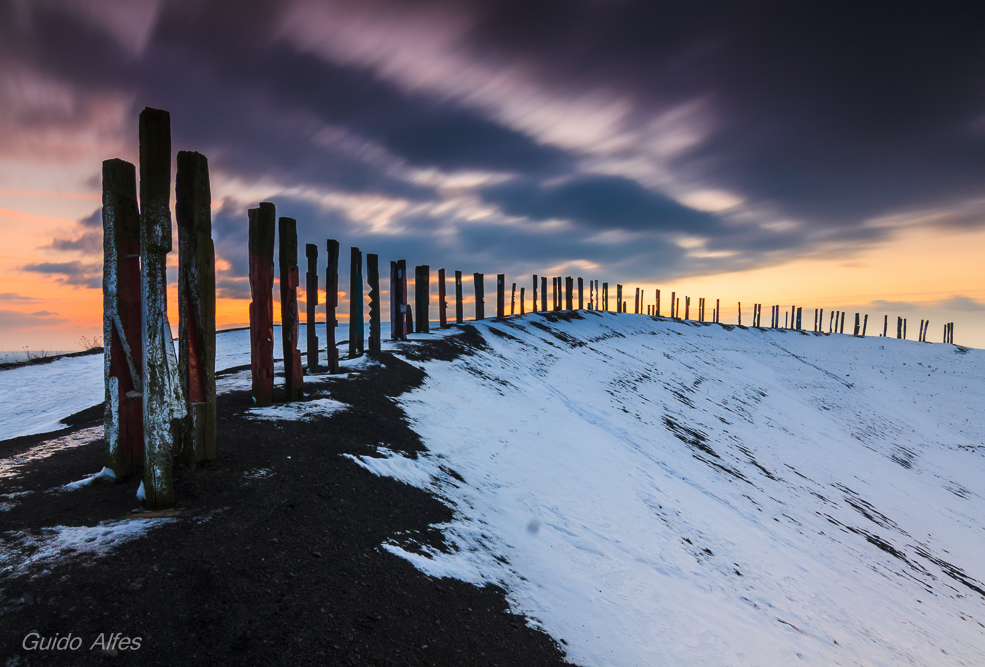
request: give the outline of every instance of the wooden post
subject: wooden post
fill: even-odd
[[[179,299],[179,371],[186,404],[180,461],[186,466],[216,459],[215,316],[215,255],[211,232],[211,198],[208,165],[205,155],[182,150],[177,157],[176,194],[176,217],[179,239],[178,293]]]
[[[511,298],[511,307],[510,314],[511,316],[516,314],[515,309],[516,311],[516,282],[512,283]]]
[[[797,307],[796,314],[796,330],[802,330],[802,307]]]
[[[841,312],[841,320],[840,333],[844,335],[845,318],[846,314],[843,310],[843,312]]]
[[[378,254],[367,253],[366,257],[367,273],[369,289],[369,317],[370,323],[369,328],[368,347],[369,351],[376,352],[381,351],[381,312],[379,276],[379,265]]]
[[[462,272],[457,270],[456,269],[455,276],[456,306],[456,322],[460,324],[464,322],[463,292],[462,277]]]
[[[559,276],[555,277],[554,298],[554,311],[557,312],[562,309],[562,278]]]
[[[863,339],[866,335],[867,323],[868,316],[869,315],[865,314],[863,322],[862,335]]]
[[[897,326],[897,339],[901,339],[902,337],[902,317],[898,317]]]
[[[525,288],[521,287],[520,290],[520,314],[521,316],[525,314]]]
[[[903,339],[905,340],[907,337],[907,320],[905,317],[903,320]]]
[[[305,244],[305,252],[307,261],[306,282],[306,334],[307,364],[309,373],[317,372],[319,368],[319,356],[316,320],[316,311],[318,304],[318,285],[317,262],[318,249],[316,244]]]
[[[297,225],[294,219],[282,216],[279,221],[280,304],[281,308],[283,361],[284,367],[286,396],[288,401],[300,400],[303,389],[303,374],[300,352],[298,348],[298,327],[297,288],[299,284],[299,271],[297,261]]]
[[[547,311],[547,279],[545,276],[541,276],[541,311]]]
[[[583,289],[584,285],[582,276],[577,278],[578,294],[578,310],[584,310]]]
[[[484,319],[484,278],[483,274],[477,272],[473,274],[474,282],[475,306],[475,320],[480,320]]]
[[[142,358],[140,247],[140,215],[137,202],[135,165],[118,159],[105,160],[102,165],[102,211],[104,260],[103,265],[103,322],[105,399],[104,408],[104,432],[107,445],[106,467],[112,469],[118,481],[143,472],[144,459]]]
[[[738,326],[741,326],[741,302],[738,302],[738,310],[737,308],[738,316]]]
[[[859,335],[861,326],[860,315],[859,313],[855,313],[854,331],[853,335],[857,337]]]
[[[328,239],[326,242],[327,258],[325,283],[326,287],[326,355],[329,371],[334,374],[339,372],[339,357],[336,339],[336,330],[338,323],[336,310],[339,302],[338,293],[338,272],[340,245],[337,240]]]
[[[684,319],[687,320],[691,319],[690,318],[689,313],[690,302],[690,298],[689,296],[685,296],[685,315]]]
[[[660,317],[661,308],[660,303],[660,290],[656,288],[655,303],[655,316]]]
[[[569,311],[573,310],[573,302],[574,280],[571,276],[565,278],[565,309]]]
[[[884,316],[884,329],[882,335],[882,337],[886,337],[888,332],[888,314]]]
[[[412,330],[412,321],[409,315],[410,308],[407,302],[407,277],[406,260],[400,260],[396,261],[397,281],[397,285],[396,289],[397,297],[397,313],[399,340],[406,341],[408,335]]]
[[[352,246],[350,254],[350,289],[349,346],[349,358],[353,359],[362,355],[364,342],[363,305],[363,291],[362,254],[358,247]]]
[[[448,328],[447,317],[446,286],[446,282],[445,269],[438,269],[438,287],[439,309],[439,326],[443,329]]]
[[[623,301],[622,294],[622,285],[617,283],[617,292],[616,296],[617,304],[617,313],[622,313],[622,305]]]
[[[172,465],[175,428],[174,420],[183,412],[183,400],[175,406],[180,389],[171,331],[167,316],[167,255],[172,250],[171,217],[170,211],[171,163],[170,117],[167,111],[145,108],[139,116],[140,226],[142,316],[141,334],[143,350],[142,364],[144,432],[144,485],[146,506],[153,510],[173,507]]]
[[[399,340],[399,335],[400,327],[398,321],[398,313],[400,312],[397,295],[397,265],[396,260],[390,260],[390,267],[389,291],[390,313],[391,335],[391,340]]]
[[[634,314],[640,314],[640,291],[638,287],[635,290],[635,307]]]
[[[430,273],[430,269],[429,265],[421,265],[416,267],[415,272],[415,307],[417,312],[416,325],[416,332],[427,334],[430,330],[429,321],[430,303],[430,287],[429,283]]]
[[[671,302],[670,307],[671,305],[670,317],[673,319],[677,319],[676,300],[676,292],[672,291]]]
[[[497,318],[501,319],[505,317],[505,274],[497,274]]]
[[[533,273],[532,304],[532,312],[538,312],[538,282],[537,275]]]

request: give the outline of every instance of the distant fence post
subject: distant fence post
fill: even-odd
[[[350,253],[350,305],[348,357],[352,359],[362,355],[363,340],[363,315],[362,311],[363,293],[362,268],[362,254],[358,247],[352,246]]]
[[[525,288],[521,287],[520,290],[520,315],[525,315]]]
[[[538,282],[537,275],[533,274],[532,301],[532,312],[538,312]]]
[[[802,307],[797,307],[796,328],[798,331],[802,330]]]
[[[456,323],[461,324],[464,320],[463,292],[462,277],[462,272],[456,269],[455,274],[456,308]]]
[[[316,244],[305,244],[305,250],[307,262],[306,281],[306,337],[307,363],[309,372],[315,372],[319,370],[319,354],[316,321],[316,310],[318,303],[318,284],[317,261],[318,249]]]
[[[903,339],[907,339],[907,320],[905,317],[903,320]]]
[[[640,289],[638,286],[635,290],[635,307],[634,314],[640,314]]]
[[[390,310],[391,340],[399,340],[399,328],[398,319],[399,308],[397,294],[397,264],[395,260],[390,260],[390,267],[389,292]]]
[[[897,328],[897,339],[901,339],[903,337],[902,332],[902,317],[898,317]]]
[[[297,304],[297,288],[299,284],[299,270],[297,262],[297,226],[294,218],[283,217],[279,218],[279,249],[278,256],[280,272],[280,300],[282,331],[282,344],[286,394],[288,402],[301,399],[303,388],[303,373],[300,352],[298,348],[298,326],[299,318]]]
[[[406,341],[409,333],[413,332],[413,322],[411,308],[408,302],[408,289],[407,285],[408,281],[406,260],[401,259],[397,261],[398,282],[398,318],[400,321],[400,332],[401,340]]]
[[[370,323],[369,327],[368,350],[376,352],[381,351],[381,298],[379,280],[379,265],[378,254],[368,253],[366,257],[369,291],[369,317]]]
[[[603,281],[602,286],[602,297],[603,303],[602,308],[603,312],[609,312],[609,306],[608,283]]]
[[[547,304],[547,276],[541,276],[541,311],[548,311]]]
[[[660,317],[661,307],[660,296],[661,298],[660,289],[656,289],[655,300],[655,306],[654,313],[655,311],[655,316]]]
[[[844,335],[845,318],[846,314],[843,310],[841,313],[841,318],[840,333]]]
[[[339,373],[339,357],[336,339],[336,330],[338,323],[336,311],[339,303],[338,290],[338,275],[340,245],[337,240],[327,239],[326,244],[327,257],[325,282],[326,286],[326,354],[329,373]]]
[[[569,311],[573,310],[573,298],[574,282],[573,278],[569,276],[565,278],[565,294],[566,298],[565,305],[565,309]]]
[[[867,325],[868,314],[865,314],[863,322],[862,335],[863,339],[866,335]]]
[[[584,310],[583,291],[583,280],[582,276],[577,278],[578,294],[578,310]]]
[[[216,458],[215,317],[215,257],[211,231],[211,197],[208,166],[206,156],[190,151],[180,151],[177,156],[176,199],[175,209],[179,240],[178,294],[179,298],[179,369],[186,413],[183,422],[182,450],[179,454],[181,462],[188,466]]]
[[[855,313],[854,336],[859,336],[861,324],[860,317],[860,313]]]
[[[497,301],[496,306],[497,312],[496,319],[501,319],[505,317],[505,274],[497,274]]]
[[[417,312],[415,329],[417,333],[429,334],[430,330],[429,321],[430,302],[430,269],[429,265],[418,265],[415,270],[415,308]]]
[[[144,450],[145,457],[144,480],[146,506],[153,510],[171,508],[173,504],[172,467],[176,391],[180,392],[171,331],[167,316],[167,255],[172,249],[170,202],[171,174],[171,152],[170,117],[167,111],[145,108],[139,118],[141,291],[143,312],[141,332],[143,351],[143,386]],[[269,289],[266,298],[272,298]]]
[[[474,282],[475,304],[475,320],[480,320],[484,319],[484,278],[483,274],[477,272],[473,274]]]
[[[741,319],[742,315],[741,308],[741,302],[738,302],[738,307],[737,311],[738,315],[738,326],[741,326]]]
[[[622,295],[623,288],[621,284],[617,284],[616,301],[617,299],[617,313],[621,313],[622,311],[623,298]]]
[[[143,472],[144,462],[142,380],[142,358],[140,248],[140,216],[138,205],[135,165],[113,158],[102,163],[102,217],[104,246],[103,309],[104,377],[105,396],[104,411],[104,435],[107,445],[107,467],[113,470],[118,481]]]
[[[516,314],[516,282],[513,282],[511,292],[511,304],[510,315],[512,316]]]
[[[443,329],[448,328],[447,317],[446,286],[446,273],[444,268],[438,270],[439,325]]]
[[[274,272],[273,257],[276,218],[274,204],[264,201],[256,208],[249,210],[249,240],[250,282],[252,297],[250,307],[252,391],[256,406],[271,406],[273,397],[273,327],[272,320],[273,306],[272,293]]]

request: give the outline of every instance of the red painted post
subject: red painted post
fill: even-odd
[[[310,372],[317,372],[319,368],[319,354],[316,321],[316,311],[319,297],[318,290],[317,258],[318,252],[317,244],[306,244],[305,249],[307,262],[306,283],[306,331],[307,365]]]
[[[250,316],[251,362],[253,397],[258,406],[270,406],[273,401],[274,366],[273,361],[273,303],[272,294],[274,274],[273,255],[276,218],[274,203],[264,202],[257,208],[249,209],[249,251],[250,281],[252,300],[249,311]]]
[[[377,254],[368,253],[366,256],[367,280],[369,287],[369,317],[370,323],[369,327],[368,346],[369,351],[381,352],[381,311],[379,277],[379,260]]]
[[[293,218],[281,217],[279,221],[279,249],[278,256],[280,272],[280,300],[283,360],[287,401],[301,400],[303,389],[303,372],[300,352],[298,348],[299,318],[297,303],[297,289],[299,285],[299,270],[297,262],[297,224]]]
[[[339,357],[335,331],[338,326],[336,311],[339,302],[338,293],[338,272],[340,245],[337,240],[328,239],[326,243],[327,254],[326,275],[326,334],[327,360],[330,373],[339,373]]]
[[[497,274],[497,318],[502,319],[505,315],[505,274]]]
[[[142,383],[141,299],[140,274],[140,229],[135,166],[120,159],[104,160],[102,167],[102,219],[104,236],[103,323],[105,397],[104,410],[104,429],[107,451],[105,466],[113,470],[118,480],[142,474],[144,461]]]
[[[511,316],[516,314],[515,310],[516,302],[516,282],[512,283],[511,298],[511,310],[510,314]]]
[[[441,329],[448,328],[447,319],[446,285],[445,269],[438,269],[438,287],[439,309],[439,325]]]
[[[521,287],[520,292],[520,316],[525,314],[524,310],[525,306],[525,288]]]

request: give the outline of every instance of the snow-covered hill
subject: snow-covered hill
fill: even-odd
[[[380,447],[380,458],[361,457],[358,464],[435,492],[455,508],[456,519],[443,527],[448,553],[419,548],[410,536],[395,535],[385,547],[433,575],[504,584],[515,611],[526,613],[567,647],[570,659],[583,665],[985,665],[985,352],[946,345],[657,321],[643,316],[585,313],[568,321],[536,315],[475,324],[486,346],[453,361],[414,361],[429,374],[425,385],[400,399],[430,453],[412,461]]]

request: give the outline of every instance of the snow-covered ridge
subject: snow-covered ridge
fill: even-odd
[[[358,457],[357,464],[433,491],[456,508],[455,520],[442,528],[454,553],[421,554],[396,538],[385,546],[431,574],[506,585],[512,606],[566,644],[570,659],[583,665],[899,665],[979,664],[985,652],[985,449],[985,353],[947,345],[678,323],[639,316],[586,314],[567,323],[537,316],[475,324],[489,348],[452,361],[426,361],[427,383],[400,399],[430,453],[413,460],[381,450],[382,458]]]

